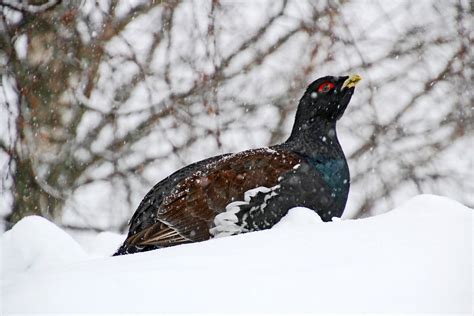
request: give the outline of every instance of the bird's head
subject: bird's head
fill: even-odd
[[[318,119],[322,119],[334,122],[341,118],[353,94],[355,85],[362,79],[359,75],[352,75],[350,76],[344,76],[340,77],[328,76],[320,78],[310,84],[300,101],[298,109],[297,117],[304,118],[304,121]]]

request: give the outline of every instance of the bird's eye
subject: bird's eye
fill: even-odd
[[[326,83],[321,84],[318,89],[318,92],[322,92],[324,93],[329,91],[333,89],[335,85],[333,83],[329,82],[324,82]]]

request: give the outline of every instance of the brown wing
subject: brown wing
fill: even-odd
[[[172,193],[164,198],[161,204],[152,216],[156,217],[156,222],[133,235],[129,236],[125,242],[126,245],[142,247],[153,246],[158,248],[190,242],[206,240],[210,238],[209,230],[216,215],[224,211],[226,206],[234,200],[243,200],[245,192],[260,186],[271,187],[277,185],[279,176],[300,162],[300,157],[293,153],[284,151],[277,151],[269,149],[257,149],[243,152],[225,157],[206,166],[187,177],[176,185]]]

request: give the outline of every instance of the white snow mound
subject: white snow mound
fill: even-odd
[[[110,256],[115,253],[117,249],[121,246],[127,235],[121,235],[116,233],[108,232],[101,232],[96,235],[88,236],[88,238],[83,237],[79,239],[79,243],[83,245],[84,249],[89,255],[97,257]],[[76,238],[79,236],[75,236]]]
[[[471,313],[472,304],[472,210],[454,201],[442,197],[422,195],[385,214],[371,218],[323,223],[314,212],[303,208],[293,209],[274,229],[163,249],[139,254],[116,257],[103,257],[85,256],[76,242],[48,221],[36,217],[24,219],[2,237],[3,259],[7,264],[2,271],[2,289],[3,312],[42,313],[129,312],[266,312],[427,313]],[[116,246],[116,238],[102,238],[100,248],[104,247],[107,239]]]
[[[60,266],[67,263],[74,262],[86,258],[86,255],[81,246],[70,236],[54,224],[42,217],[36,216],[29,216],[18,222],[13,228],[2,235],[0,242],[0,251],[2,262],[2,269],[1,280],[7,278],[13,274],[25,272],[30,269],[49,268],[52,266]]]
[[[292,230],[305,228],[314,229],[314,225],[323,223],[323,222],[319,215],[312,210],[308,208],[302,207],[296,207],[289,210],[286,216],[280,220],[280,222],[274,225],[273,229],[287,229]]]

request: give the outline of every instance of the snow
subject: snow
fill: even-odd
[[[289,234],[290,233],[295,230],[298,230],[306,228],[314,228],[314,225],[317,224],[323,223],[322,219],[318,216],[314,216],[316,215],[313,210],[303,207],[295,207],[290,210],[288,215],[282,219],[272,229],[285,230],[289,230]]]
[[[102,234],[83,242],[82,247],[63,231],[43,218],[35,217],[25,218],[1,237],[2,257],[3,264],[1,278],[3,313],[106,312],[354,312],[431,313],[472,313],[472,210],[448,198],[421,194],[390,212],[374,217],[356,220],[340,220],[324,224],[315,213],[305,208],[295,208],[271,230],[223,238],[132,255],[113,257],[108,256],[118,244],[118,235]],[[84,243],[97,243],[96,248]]]
[[[42,217],[36,216],[29,216],[17,223],[11,230],[4,233],[1,238],[2,260],[2,278],[32,270],[55,267],[74,262],[86,258],[86,254],[82,248],[74,239],[52,223]]]

